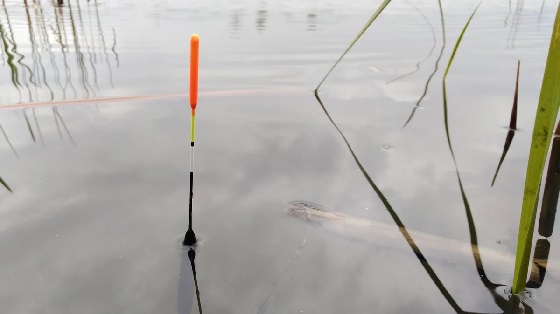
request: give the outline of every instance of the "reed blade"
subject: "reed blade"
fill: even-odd
[[[350,44],[334,64],[323,78],[318,85],[315,90],[315,94],[317,94],[319,89],[323,83],[330,74],[338,64],[348,52],[364,33],[385,8],[392,0],[384,0],[378,8],[373,14]]]
[[[465,24],[456,42],[447,66],[442,80],[444,119],[445,132],[450,152],[454,163],[456,175],[467,219],[469,230],[470,239],[474,262],[475,260],[476,269],[484,286],[496,297],[494,289],[502,285],[491,282],[486,275],[478,247],[478,240],[476,231],[476,227],[470,206],[462,181],[457,161],[454,153],[449,130],[448,109],[448,105],[446,87],[446,79],[461,42],[473,18],[482,2],[482,0],[476,7]],[[497,305],[500,305],[497,299]]]
[[[516,130],[517,128],[517,118],[518,98],[518,91],[519,77],[520,65],[520,61],[518,61],[515,90],[514,95],[514,101],[512,107],[510,122],[509,128],[512,130]]]
[[[387,85],[397,81],[405,78],[419,71],[420,69],[420,65],[431,57],[435,49],[437,40],[436,39],[435,29],[431,22],[421,10],[413,4],[407,0],[404,1],[415,10],[423,19],[431,30],[432,38],[432,45],[430,50],[426,56],[422,59],[417,62],[414,70],[401,75],[385,83]]]
[[[9,191],[13,193],[13,191],[5,181],[0,177],[0,184],[3,186]]]
[[[560,6],[559,4],[554,24],[539,100],[533,131],[525,182],[525,186],[520,220],[517,251],[512,290],[515,294],[520,293],[525,287],[525,281],[527,277],[535,221],[541,180],[550,144],[555,122],[560,104]]]
[[[435,272],[417,245],[412,237],[408,232],[404,224],[385,196],[379,188],[374,182],[357,157],[345,135],[332,118],[326,108],[317,92],[315,96],[324,113],[335,128],[342,138],[354,160],[356,164],[366,180],[384,205],[394,222],[399,228],[399,230],[406,241],[416,256],[426,272],[436,286],[452,308],[454,309],[456,313],[465,313],[454,299]]]
[[[511,145],[513,138],[515,134],[515,130],[517,130],[517,119],[518,97],[519,71],[520,69],[520,61],[518,61],[518,64],[516,78],[516,82],[514,94],[514,98],[512,107],[509,127],[510,129],[508,132],[505,142],[503,152],[501,156],[494,176],[492,182],[491,186],[494,185],[497,178],[498,173],[508,151]]]
[[[508,151],[511,145],[515,132],[514,130],[509,130],[504,144],[504,148],[501,156],[496,170],[494,176],[492,180],[491,186],[494,186],[495,183],[500,169],[504,161]]]
[[[440,16],[442,32],[442,45],[440,49],[440,52],[436,60],[433,72],[429,75],[424,86],[424,90],[422,94],[416,103],[415,107],[413,107],[412,111],[407,120],[404,124],[402,128],[403,129],[410,123],[417,109],[420,108],[421,103],[426,96],[427,95],[431,80],[432,80],[438,70],[439,64],[446,46],[446,40],[445,23],[442,5],[440,0],[438,0],[438,4]]]

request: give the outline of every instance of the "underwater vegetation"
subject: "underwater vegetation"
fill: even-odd
[[[529,159],[526,174],[525,185],[519,229],[517,251],[513,284],[513,293],[520,293],[524,288],[527,275],[538,202],[541,181],[548,152],[560,103],[560,5],[559,5],[554,23],[542,85],[533,129],[531,147],[529,153]]]
[[[559,4],[555,20],[535,119],[527,169],[525,177],[525,186],[520,219],[517,250],[512,290],[513,295],[521,293],[525,288],[529,265],[530,255],[532,248],[532,238],[536,216],[541,181],[560,103],[560,6]],[[465,24],[454,46],[442,79],[444,122],[446,136],[450,152],[454,162],[458,183],[464,205],[469,227],[470,238],[477,270],[485,286],[490,290],[502,285],[494,284],[486,277],[477,247],[477,240],[476,229],[468,200],[463,187],[451,140],[448,119],[448,100],[446,88],[446,80],[463,38],[476,12],[481,5],[482,0],[476,7]],[[551,236],[560,185],[555,170],[558,166],[558,149],[555,145],[554,154],[549,160],[549,174],[545,191],[547,198],[543,200],[543,207],[541,215],[541,223],[546,231],[540,233],[544,236]],[[315,95],[324,112],[343,138],[355,159],[360,169],[388,209],[392,212],[391,207],[358,161],[345,137],[327,112],[318,94],[318,90],[333,70],[390,2],[385,0],[376,10],[320,82],[315,90]],[[496,172],[492,181],[493,185],[517,128],[518,85],[520,61],[518,62],[517,77],[508,135],[504,147]],[[534,255],[535,265],[546,267],[546,262],[539,264],[548,257],[547,240],[539,239]],[[403,128],[409,123],[421,101],[426,95],[429,83],[437,70],[437,66],[441,57],[441,53],[436,62],[435,71],[429,76],[424,92]],[[441,1],[438,1],[440,8],[443,36],[442,53],[445,48],[445,33],[443,13],[441,6]],[[541,284],[535,284],[533,272],[527,287],[537,287]],[[407,235],[403,234],[416,253],[418,249]],[[404,228],[398,217],[395,222],[399,227]],[[457,310],[458,306],[449,303]],[[539,279],[542,283],[544,275]],[[510,37],[515,35],[515,29]],[[433,272],[426,268],[429,273]]]

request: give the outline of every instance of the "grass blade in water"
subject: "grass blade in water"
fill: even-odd
[[[454,309],[456,313],[464,313],[464,312],[457,303],[443,284],[414,241],[411,235],[406,230],[406,228],[394,209],[382,192],[373,181],[363,166],[354,152],[350,144],[341,130],[332,118],[317,93],[314,95],[328,119],[332,124],[340,135],[345,143],[358,167],[371,187],[385,206],[394,222],[399,228],[402,235],[419,260],[421,264],[440,292],[448,302],[450,306]]]
[[[424,86],[424,90],[422,95],[421,95],[407,120],[404,124],[402,128],[403,130],[407,126],[414,116],[415,112],[419,108],[422,101],[426,96],[428,92],[428,88],[432,79],[435,75],[438,70],[439,64],[446,46],[446,42],[445,23],[441,1],[439,0],[438,3],[440,15],[442,32],[442,44],[439,55],[436,60],[435,65],[433,72],[429,75],[427,80]]]
[[[560,103],[560,6],[559,4],[554,25],[545,69],[533,131],[526,176],[519,230],[517,251],[512,290],[515,294],[521,292],[524,288],[527,275],[538,200],[541,180],[554,126]]]
[[[517,128],[517,118],[518,96],[519,70],[520,70],[520,61],[518,61],[518,65],[516,78],[516,82],[514,94],[514,101],[513,101],[509,129],[505,142],[503,152],[498,164],[495,174],[493,178],[491,186],[495,184],[496,179],[501,166],[509,149]]]
[[[478,241],[475,224],[466,193],[465,193],[458,166],[453,149],[449,130],[448,111],[448,105],[446,93],[446,79],[463,37],[472,19],[476,13],[481,3],[481,1],[474,10],[463,28],[459,37],[456,42],[443,77],[442,84],[443,93],[444,119],[445,132],[450,152],[454,163],[456,174],[467,219],[473,256],[478,274],[486,288],[494,295],[494,289],[500,285],[492,283],[486,275],[478,247]]]
[[[509,149],[511,145],[515,132],[514,130],[509,130],[505,141],[503,151],[501,156],[495,173],[492,181],[491,186],[494,186],[495,182],[496,182],[497,176]]]
[[[427,55],[422,59],[416,63],[415,70],[409,72],[399,76],[385,83],[388,84],[387,85],[407,77],[419,71],[420,69],[420,65],[431,57],[435,49],[436,45],[436,36],[434,27],[424,13],[413,4],[406,0],[404,1],[415,10],[424,20],[430,29],[432,34],[432,39],[433,43],[431,48]]]
[[[27,126],[28,129],[30,134],[33,141],[34,142],[36,142],[36,139],[31,125],[25,109],[25,108],[21,111],[23,111],[24,116]]]
[[[13,192],[6,182],[0,177],[0,184],[1,184],[9,191],[13,193]]]
[[[510,124],[509,126],[511,130],[516,130],[517,128],[517,118],[518,98],[518,89],[519,77],[520,65],[520,61],[519,59],[518,64],[515,89],[514,96],[514,101],[512,107],[511,115]]]
[[[328,72],[323,78],[318,85],[315,90],[315,94],[317,94],[318,90],[329,75],[332,71],[348,52],[369,27],[372,23],[380,14],[391,1],[392,0],[384,0],[383,2],[373,14],[350,44],[348,47],[334,64]]]

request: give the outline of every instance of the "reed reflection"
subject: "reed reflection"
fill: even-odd
[[[496,293],[496,289],[505,285],[502,284],[496,284],[489,279],[486,273],[479,249],[478,242],[477,230],[471,208],[463,183],[456,156],[453,147],[450,132],[450,125],[448,117],[448,101],[446,87],[446,79],[453,61],[453,54],[449,59],[447,67],[442,79],[442,92],[444,119],[444,129],[449,151],[454,165],[457,181],[467,221],[472,254],[475,263],[475,267],[481,281],[484,286],[492,296],[495,302],[502,310],[507,311],[509,305],[505,298]],[[464,27],[460,36],[455,45],[455,50],[458,49],[462,37],[469,25],[479,6],[477,6],[472,13]]]
[[[382,201],[394,222],[399,228],[400,232],[430,278],[443,296],[456,313],[478,313],[463,310],[445,286],[430,264],[396,212],[385,196],[372,179],[361,163],[345,136],[331,117],[318,94],[314,94],[317,100],[327,118],[339,133],[358,167],[378,197]],[[474,221],[470,212],[470,207],[466,198],[466,194],[462,191],[466,207],[471,236],[471,247],[473,256],[475,260],[476,270],[485,288],[491,295],[496,305],[505,313],[518,313],[520,308],[525,313],[533,313],[532,308],[527,304],[522,302],[517,295],[506,296],[500,292],[506,289],[506,285],[493,283],[487,276],[483,266],[482,258],[478,248],[478,242],[474,225]],[[548,251],[545,251],[546,245],[543,244],[535,253],[533,260],[533,267],[532,276],[527,284],[534,288],[539,288],[544,279],[548,257]]]
[[[421,103],[427,94],[430,83],[435,75],[438,69],[439,63],[443,55],[446,45],[446,40],[445,23],[441,1],[442,0],[438,0],[438,4],[440,16],[441,25],[442,33],[442,45],[438,56],[435,62],[434,69],[432,73],[428,77],[424,86],[424,90],[422,95],[421,95],[413,108],[411,113],[405,122],[402,128],[403,129],[411,122],[417,109],[421,108]],[[432,25],[427,18],[426,20],[432,28],[432,32],[434,35],[434,44],[427,57],[423,60],[419,61],[417,67],[419,70],[420,63],[429,58],[433,52],[433,46],[434,48],[436,43],[435,34]],[[386,83],[388,84],[405,77],[413,73],[415,73],[411,72]],[[421,11],[417,10],[424,18],[425,16]],[[410,4],[414,9],[415,7],[411,3]]]
[[[265,9],[261,9],[257,11],[256,29],[259,31],[263,31],[266,30],[267,24],[267,12]]]
[[[14,154],[19,160],[20,158],[17,152],[9,139],[9,138],[6,132],[0,123],[0,130],[3,135],[3,136],[7,143],[10,148]]]
[[[419,14],[426,23],[426,24],[430,29],[432,37],[432,46],[429,51],[427,55],[416,63],[415,70],[409,72],[401,75],[387,82],[386,84],[390,84],[394,82],[407,77],[419,71],[420,69],[420,65],[431,57],[435,49],[437,41],[436,38],[435,29],[428,17],[417,7],[413,4],[407,0],[404,1]],[[443,38],[445,34],[444,24],[442,23]],[[428,81],[425,87],[425,92],[427,92],[427,87]],[[441,50],[443,51],[444,46]],[[436,69],[437,71],[437,64]],[[445,41],[445,39],[442,40]]]
[[[538,26],[540,27],[543,11],[545,4],[546,0],[542,0],[541,6],[539,12],[538,22]]]
[[[319,96],[318,93],[314,93],[316,98],[327,118],[341,136],[358,167],[378,197],[382,201],[394,222],[399,228],[399,230],[425,270],[440,292],[455,311],[457,313],[464,313],[461,308],[451,295],[447,289],[443,284],[416,244],[392,206],[375,183],[373,181],[357,157],[345,136],[338,126],[331,117]]]
[[[547,238],[552,236],[554,227],[555,219],[560,191],[560,123],[557,124],[552,141],[552,145],[546,177],[546,181],[542,201],[541,210],[539,218],[538,229],[539,235]],[[550,242],[546,239],[540,238],[536,243],[531,266],[530,278],[526,285],[527,288],[537,288],[541,287],[544,281],[548,259],[550,252]]]
[[[2,67],[9,67],[10,80],[20,102],[48,101],[57,99],[93,98],[103,87],[114,87],[113,76],[113,65],[119,66],[116,33],[112,28],[113,42],[112,47],[108,47],[105,30],[97,1],[88,1],[84,10],[82,0],[56,1],[24,0],[22,8],[15,6],[9,9],[3,0],[2,5],[3,16],[0,20],[0,46],[2,53]],[[12,27],[14,22],[20,25],[23,21],[24,29]],[[20,47],[29,45],[29,51],[21,51]],[[115,58],[109,58],[108,48],[112,50]],[[50,6],[53,10],[45,10],[46,6]]]
[[[36,85],[34,78],[33,72],[30,67],[23,62],[25,56],[18,52],[18,46],[15,39],[15,36],[8,10],[4,1],[3,3],[3,10],[6,20],[7,28],[0,28],[1,34],[7,55],[8,55],[8,61],[11,71],[11,79],[12,83],[17,90],[19,95],[19,100],[21,103],[22,97],[22,88],[26,87],[29,98],[32,98],[30,83]],[[18,65],[13,63],[14,58]]]
[[[499,288],[504,289],[505,285],[492,282],[487,276],[479,249],[476,228],[469,201],[464,189],[459,169],[453,149],[447,117],[447,99],[445,89],[445,75],[442,80],[443,84],[443,98],[445,117],[445,131],[449,148],[454,164],[458,183],[466,215],[470,237],[470,244],[474,261],[478,275],[485,289],[489,292],[497,306],[505,313],[516,313],[521,304],[525,313],[533,313],[532,308],[528,305],[524,303],[515,295],[508,297],[499,293]],[[387,199],[371,178],[355,154],[350,144],[342,132],[331,117],[316,91],[315,96],[318,102],[328,119],[343,139],[358,167],[389,213],[403,236],[425,270],[441,293],[456,313],[473,313],[464,311],[457,303],[439,278],[410,234]],[[534,263],[538,269],[539,279],[544,280],[544,273],[548,254],[540,252],[535,254]],[[440,0],[440,10],[442,22],[442,28],[444,33],[443,13]],[[516,102],[514,102],[515,114],[516,112]]]
[[[541,287],[545,277],[547,264],[550,251],[550,242],[546,239],[538,239],[536,243],[533,258],[530,275],[530,277],[526,285],[527,288],[537,288]]]
[[[359,160],[345,136],[331,117],[318,94],[314,94],[317,100],[328,119],[340,135],[361,172],[378,197],[382,201],[394,222],[399,227],[399,231],[430,278],[451,307],[452,307],[455,313],[477,313],[463,310],[445,286],[407,229],[395,210],[382,192],[372,179]],[[486,275],[482,262],[481,256],[478,250],[478,246],[476,238],[476,231],[474,231],[474,245],[471,236],[471,246],[475,260],[476,269],[485,287],[491,295],[496,305],[505,313],[517,313],[511,310],[522,304],[525,313],[532,313],[531,307],[526,304],[519,301],[518,297],[514,295],[508,298],[502,295],[498,288],[504,288],[505,284],[496,284],[490,281]],[[470,230],[472,237],[473,230]],[[470,221],[469,225],[474,222]]]
[[[66,134],[66,135],[74,147],[76,147],[77,146],[68,127],[67,126],[58,108],[56,106],[52,108],[52,109],[59,136],[62,141],[64,141],[63,133],[61,131],[60,127],[61,125],[64,130]]]
[[[506,44],[508,48],[513,49],[511,48],[515,48],[515,42],[517,37],[518,29],[522,19],[524,6],[524,0],[518,0],[516,4],[516,6],[515,10],[513,14],[512,23],[509,32]]]
[[[547,172],[543,197],[539,219],[539,226],[538,230],[540,235],[544,237],[548,237],[552,236],[560,191],[560,122],[556,128],[552,142],[552,145]]]
[[[315,31],[317,27],[317,14],[313,13],[308,13],[307,16],[307,31]]]
[[[7,134],[1,124],[0,125],[0,131],[3,135],[4,138],[14,154],[19,160],[19,156],[12,144]],[[13,191],[6,181],[1,177],[0,178],[0,184],[8,191],[13,193]]]

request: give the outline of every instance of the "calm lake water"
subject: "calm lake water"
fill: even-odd
[[[201,240],[195,259],[200,302],[203,313],[509,313],[507,286],[511,285],[514,265],[482,252],[476,264],[472,252],[461,254],[429,249],[430,243],[416,243],[423,256],[414,253],[404,237],[385,240],[363,226],[307,223],[289,215],[287,202],[304,199],[356,220],[382,222],[398,231],[397,223],[406,226],[412,237],[423,232],[443,241],[470,244],[474,237],[480,246],[506,256],[515,255],[525,173],[535,112],[558,1],[483,1],[463,39],[447,79],[449,134],[456,160],[457,170],[446,137],[442,96],[442,76],[458,36],[478,1],[443,1],[444,39],[438,1],[396,0],[392,1],[320,88],[320,103],[312,91],[382,1],[247,1],[103,1],[65,0],[62,7],[45,0],[3,0],[0,15],[0,134],[0,283],[1,313],[200,313],[188,252],[179,245],[188,225],[189,149],[188,60],[189,36],[199,33],[201,49],[194,194],[194,229]],[[555,313],[560,305],[560,242],[551,235],[548,267],[541,287],[531,289],[517,311],[528,313]],[[508,131],[518,59],[520,63],[518,129],[492,186]],[[110,101],[106,97],[158,96]],[[535,231],[534,242],[543,238]]]

